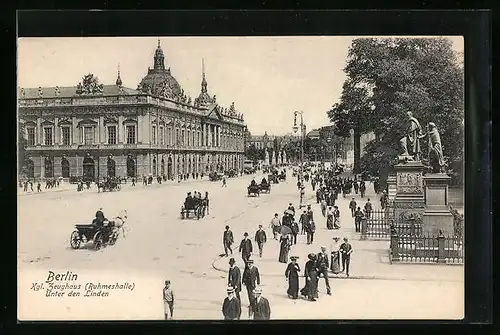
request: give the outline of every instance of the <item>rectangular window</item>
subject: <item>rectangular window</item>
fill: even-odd
[[[152,128],[152,132],[151,136],[152,134],[151,138],[152,144],[156,144],[156,126],[153,125]]]
[[[44,130],[44,144],[47,145],[53,145],[52,136],[52,127],[45,127]]]
[[[201,146],[201,134],[199,130],[197,133],[197,138],[198,136],[197,141],[197,146]]]
[[[70,131],[70,127],[63,127],[61,128],[62,134],[62,144],[65,145],[70,145],[71,143]]]
[[[193,131],[192,134],[192,146],[196,146],[196,131]]]
[[[135,144],[136,142],[136,130],[135,125],[130,125],[126,126],[126,138],[127,144]]]
[[[109,126],[107,127],[108,133],[108,144],[114,145],[112,144],[117,144],[117,127],[115,126]]]
[[[183,128],[181,131],[181,145],[184,145],[185,141],[185,131]]]
[[[35,128],[27,128],[27,145],[32,146],[36,145],[35,144]]]
[[[189,130],[187,130],[187,146],[190,146],[191,144],[191,131]]]
[[[175,145],[177,145],[177,146],[181,144],[180,134],[179,129],[176,129]]]
[[[164,145],[165,144],[164,129],[163,127],[160,127],[160,131],[159,136],[160,145]]]
[[[94,128],[92,127],[84,127],[84,144],[86,145],[90,145],[94,143]]]

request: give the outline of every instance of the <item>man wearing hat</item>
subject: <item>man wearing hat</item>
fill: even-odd
[[[258,268],[253,265],[253,260],[248,260],[247,265],[243,273],[242,283],[246,286],[248,295],[249,305],[249,315],[250,317],[253,310],[253,291],[260,283],[260,276]]]
[[[244,237],[240,244],[239,249],[240,254],[241,252],[243,262],[245,262],[246,263],[249,259],[253,251],[252,241],[248,238],[248,234],[249,233],[245,232]]]
[[[270,318],[271,312],[269,302],[266,298],[262,297],[262,291],[260,287],[256,287],[253,291],[254,297],[254,303],[252,311],[253,313],[253,319],[256,320],[269,320]]]
[[[173,317],[174,301],[174,294],[170,286],[171,283],[170,280],[165,280],[165,283],[164,281],[165,286],[163,289],[164,312],[164,314],[165,320],[169,320],[168,319]]]
[[[358,206],[355,212],[355,231],[357,232],[361,232],[361,227],[362,219],[364,218],[364,214],[360,207]]]
[[[386,190],[383,190],[380,200],[381,204],[381,208],[384,209],[385,209],[388,203],[388,195]]]
[[[305,234],[306,232],[306,228],[308,221],[308,217],[307,212],[308,211],[304,210],[299,219],[299,222],[301,226],[301,234]]]
[[[317,256],[317,265],[319,278],[322,275],[325,280],[326,287],[328,296],[329,295],[331,295],[331,290],[328,275],[329,261],[329,257],[327,253],[327,248],[324,246],[321,247],[321,251]]]
[[[367,219],[368,217],[369,219],[372,211],[372,205],[370,201],[370,198],[368,198],[366,203],[364,207]]]
[[[255,236],[255,240],[258,246],[259,250],[259,256],[262,257],[263,247],[264,243],[266,243],[267,239],[266,233],[265,232],[262,228],[262,225],[259,225],[259,229],[256,231]]]
[[[223,242],[225,254],[226,257],[228,257],[228,249],[231,253],[232,256],[233,252],[231,246],[234,242],[233,234],[228,225],[226,225],[225,228],[225,230],[223,234]]]
[[[228,287],[227,290],[227,295],[228,295],[224,300],[222,308],[222,312],[224,317],[224,320],[239,320],[241,315],[241,305],[239,299],[234,295],[234,291],[235,291],[233,287]]]
[[[354,197],[352,197],[352,199],[349,204],[349,207],[351,211],[352,217],[355,217],[355,212],[357,205],[357,204]]]
[[[350,256],[353,250],[351,245],[348,243],[348,239],[347,238],[343,238],[344,243],[340,246],[340,251],[342,255],[342,272],[346,270],[346,274],[348,278],[349,276]]]
[[[241,288],[241,272],[239,268],[235,265],[235,260],[236,259],[232,258],[228,261],[230,266],[228,273],[228,286],[229,286],[233,287],[237,298],[241,302],[240,296]]]

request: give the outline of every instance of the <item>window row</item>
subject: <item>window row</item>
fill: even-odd
[[[96,136],[96,126],[84,126],[78,128],[79,138],[78,143],[89,145],[95,144],[98,142]],[[43,127],[42,132],[42,137],[41,141],[43,145],[50,146],[55,144],[54,131],[54,127],[50,126],[51,127]],[[137,136],[136,125],[125,125],[125,143],[129,144],[133,144],[137,143]],[[60,137],[61,135],[60,143],[63,145],[69,145],[73,144],[72,135],[72,128],[69,126],[64,126],[60,128]],[[118,144],[118,130],[116,125],[111,125],[106,127],[106,144]],[[32,127],[26,127],[27,143],[28,146],[36,146],[36,128]]]

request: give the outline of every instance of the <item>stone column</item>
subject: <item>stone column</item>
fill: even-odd
[[[72,140],[72,144],[78,144],[79,142],[79,138],[77,123],[76,118],[74,115],[72,118],[72,128],[71,132]]]
[[[41,125],[41,118],[38,117],[37,119],[36,136],[36,145],[40,145],[42,144],[43,132]]]
[[[98,128],[99,138],[99,143],[101,144],[105,143],[105,131],[104,122],[104,118],[105,117],[101,116],[99,118]]]
[[[58,119],[56,116],[54,119],[54,142],[53,140],[54,145],[57,145],[62,144],[61,133],[59,125]],[[55,174],[55,169],[54,171],[54,176]]]
[[[118,122],[117,131],[118,132],[117,137],[118,137],[117,140],[119,144],[121,144],[125,143],[125,128],[123,124],[124,118],[121,114],[118,118]]]

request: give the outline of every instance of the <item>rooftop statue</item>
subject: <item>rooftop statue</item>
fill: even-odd
[[[42,98],[43,96],[43,92],[41,87],[39,87],[38,90],[38,97]]]
[[[96,77],[92,74],[88,74],[83,77],[81,82],[77,85],[77,89],[76,93],[81,95],[82,94],[102,94],[103,92],[103,84],[100,84],[98,78]]]

